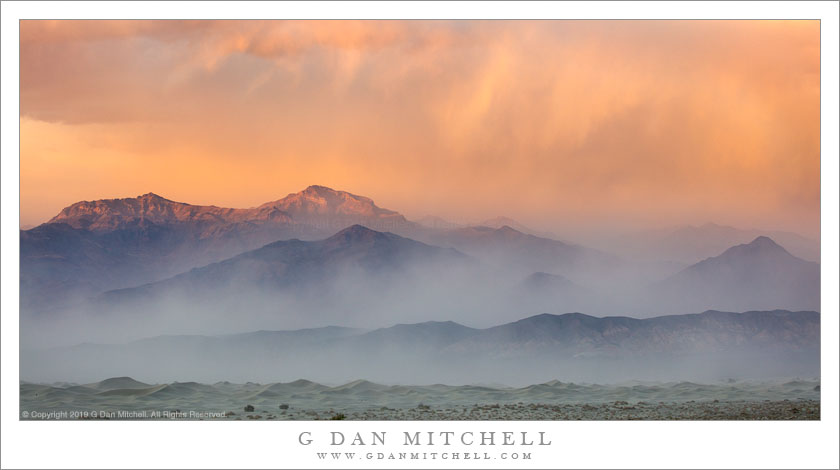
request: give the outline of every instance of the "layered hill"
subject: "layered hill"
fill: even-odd
[[[506,354],[526,355],[537,350],[550,351],[559,357],[570,354],[578,357],[593,354],[618,357],[637,355],[712,353],[755,349],[768,351],[776,349],[795,350],[812,348],[819,344],[819,314],[815,312],[775,311],[737,313],[709,311],[699,314],[673,315],[643,319],[624,317],[595,317],[578,313],[558,315],[542,314],[511,323],[483,330],[482,334],[467,338],[463,343],[451,345],[460,350],[471,349],[492,355]]]

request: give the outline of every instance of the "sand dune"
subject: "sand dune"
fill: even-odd
[[[122,377],[85,385],[60,384],[50,385],[24,383],[20,385],[22,410],[31,414],[29,419],[41,419],[46,412],[63,419],[76,419],[71,413],[97,413],[99,418],[120,419],[120,412],[146,413],[146,419],[171,419],[154,413],[171,411],[205,413],[211,418],[228,419],[245,416],[265,418],[306,420],[330,418],[340,413],[351,419],[804,419],[819,418],[820,380],[734,381],[704,384],[689,382],[654,383],[630,382],[609,385],[568,383],[556,380],[519,388],[510,387],[429,385],[387,385],[361,380],[335,386],[328,386],[305,380],[269,384],[220,382],[215,384],[188,382],[148,385],[126,377]],[[116,384],[128,385],[128,388],[109,388]],[[247,405],[255,407],[253,412],[244,412]],[[184,420],[192,417],[176,415]]]
[[[107,391],[125,389],[142,389],[149,388],[150,385],[133,379],[129,377],[117,377],[111,378],[95,383],[85,385],[85,387],[92,388],[99,390]]]

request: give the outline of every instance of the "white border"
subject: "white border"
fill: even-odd
[[[382,3],[378,2],[278,3],[244,2],[2,2],[2,11],[2,276],[2,453],[2,468],[68,467],[106,468],[121,467],[340,467],[312,458],[313,450],[296,444],[298,431],[387,431],[396,435],[404,431],[424,430],[481,431],[547,431],[554,441],[551,451],[534,450],[533,460],[518,462],[521,467],[555,468],[635,467],[654,468],[699,467],[838,468],[838,278],[838,172],[838,2],[523,2],[519,3],[435,2]],[[18,171],[18,20],[24,18],[229,18],[720,18],[821,19],[822,51],[822,168],[822,418],[820,422],[769,423],[753,422],[671,423],[581,422],[333,423],[294,422],[281,423],[39,423],[18,421]],[[506,462],[425,460],[417,462],[371,461],[354,461],[355,467],[445,467],[486,468],[503,466]]]

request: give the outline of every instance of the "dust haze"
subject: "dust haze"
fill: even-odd
[[[765,236],[692,264],[650,257],[641,261],[576,244],[525,234],[507,226],[418,232],[413,239],[354,225],[331,236],[312,240],[282,240],[170,277],[130,288],[116,289],[21,316],[22,381],[89,383],[113,376],[129,376],[148,383],[240,381],[277,382],[303,378],[333,385],[363,379],[389,384],[484,384],[524,385],[552,380],[612,383],[627,380],[715,380],[819,375],[819,264],[797,258]],[[722,326],[697,313],[706,312],[790,311],[784,321],[742,320],[735,314]],[[770,278],[760,279],[737,272],[757,267]],[[639,318],[657,322],[655,326],[639,323]],[[548,319],[545,326],[529,324]]]

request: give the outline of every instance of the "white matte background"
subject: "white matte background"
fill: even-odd
[[[838,283],[838,172],[838,2],[519,2],[388,3],[380,2],[286,3],[246,2],[2,2],[2,154],[2,210],[2,330],[2,426],[2,468],[230,467],[340,467],[339,462],[318,460],[313,452],[336,450],[321,446],[300,446],[296,438],[301,431],[313,431],[313,437],[337,430],[349,435],[356,432],[387,431],[389,443],[402,443],[402,431],[513,431],[546,432],[554,444],[546,448],[531,447],[532,460],[521,461],[482,460],[352,461],[353,468],[492,468],[508,466],[526,468],[593,468],[616,467],[643,468],[711,467],[734,468],[838,468],[838,457]],[[822,421],[816,422],[300,422],[19,422],[18,357],[19,164],[18,159],[19,91],[18,85],[19,19],[25,19],[118,18],[465,18],[682,19],[821,19],[822,181]],[[401,445],[361,447],[363,452],[405,451]],[[434,451],[451,450],[438,446],[419,450]],[[479,445],[467,450],[485,452]],[[347,446],[339,451],[360,452]],[[511,450],[497,446],[488,451]]]

